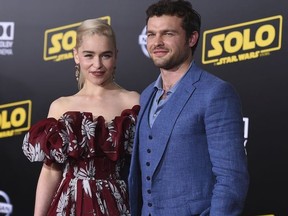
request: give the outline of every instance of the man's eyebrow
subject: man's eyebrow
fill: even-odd
[[[175,32],[175,33],[179,31],[172,29],[164,29],[159,31],[162,33],[169,32]],[[146,33],[153,33],[156,31],[154,30],[147,30]]]
[[[81,52],[84,53],[93,54],[95,52],[93,51],[85,50]]]

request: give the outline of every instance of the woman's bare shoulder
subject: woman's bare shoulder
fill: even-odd
[[[73,96],[63,96],[56,99],[51,103],[49,108],[48,117],[52,117],[56,119],[59,119],[67,110],[69,106],[69,103],[71,103],[71,98],[72,100]]]
[[[125,90],[122,92],[122,97],[123,101],[126,101],[124,102],[130,104],[127,106],[133,106],[139,104],[140,96],[140,95],[137,91],[133,91]]]

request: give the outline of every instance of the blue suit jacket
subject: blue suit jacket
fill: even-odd
[[[152,129],[155,133],[155,150],[151,169],[153,169],[151,194],[154,206],[150,207],[152,215],[161,216],[189,216],[194,215],[227,216],[240,215],[243,209],[248,188],[249,178],[244,143],[243,119],[239,97],[232,86],[228,83],[210,74],[194,64],[183,78],[180,84],[155,121]],[[141,184],[141,173],[139,161],[139,126],[143,120],[143,114],[148,107],[154,91],[154,82],[142,92],[140,102],[141,109],[138,118],[128,184],[132,216],[141,215],[141,210],[143,206]]]

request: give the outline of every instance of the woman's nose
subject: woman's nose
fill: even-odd
[[[101,68],[102,66],[103,65],[100,57],[95,57],[93,61],[93,66],[96,68]]]

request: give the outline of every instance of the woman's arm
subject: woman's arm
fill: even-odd
[[[35,203],[34,216],[46,216],[51,203],[54,195],[60,182],[62,178],[62,169],[59,165],[55,164],[51,164],[50,166],[43,164],[38,181],[36,192],[36,198]]]

